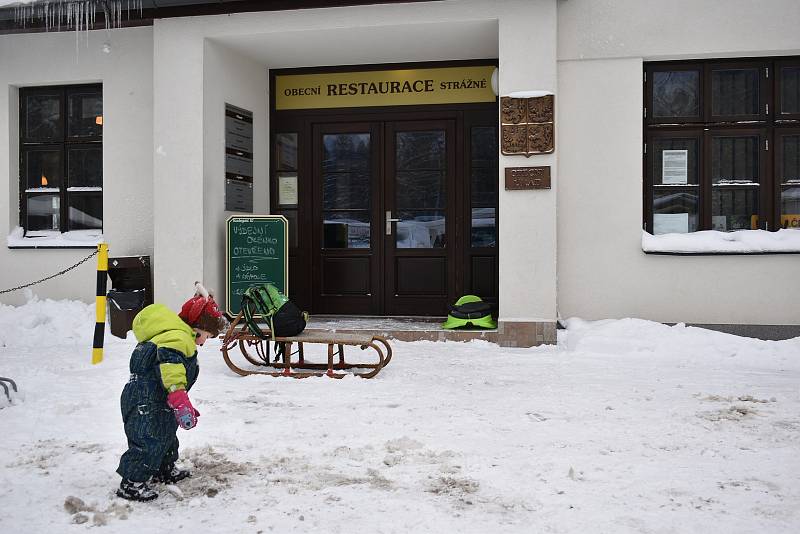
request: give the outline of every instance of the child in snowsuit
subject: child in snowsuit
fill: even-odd
[[[146,307],[134,317],[133,331],[138,343],[130,358],[131,376],[121,395],[121,405],[124,427],[128,442],[128,450],[122,455],[117,472],[122,478],[117,495],[128,500],[147,501],[157,498],[158,494],[149,486],[148,481],[171,484],[190,476],[189,471],[178,469],[175,465],[178,455],[177,427],[191,429],[196,425],[199,414],[191,404],[187,392],[195,382],[199,373],[196,345],[202,345],[209,338],[216,337],[225,327],[226,322],[213,298],[200,283],[196,282],[197,294],[183,305],[179,315],[161,304],[154,304]]]

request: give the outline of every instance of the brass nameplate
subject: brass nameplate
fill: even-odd
[[[534,154],[542,154],[554,152],[554,95],[545,95],[537,97],[523,98],[501,97],[501,152],[505,155],[523,155],[527,157]]]
[[[505,190],[511,190],[550,189],[551,185],[550,166],[542,166],[540,167],[510,167],[505,169]]]
[[[281,74],[275,76],[275,110],[336,108],[491,102],[496,102],[496,97],[491,87],[491,77],[496,67],[492,65],[373,71],[333,72],[314,74]]]

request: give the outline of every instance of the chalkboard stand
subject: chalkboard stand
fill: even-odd
[[[241,310],[241,295],[250,287],[272,282],[283,294],[288,295],[288,221],[283,215],[258,215],[256,216],[230,216],[226,222],[226,292],[225,311],[230,318],[236,317]]]

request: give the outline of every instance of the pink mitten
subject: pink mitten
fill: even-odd
[[[200,414],[192,405],[186,391],[182,389],[178,389],[167,395],[167,404],[172,408],[177,421],[180,427],[187,430],[194,428],[197,423],[197,418]]]

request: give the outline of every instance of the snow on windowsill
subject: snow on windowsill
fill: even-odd
[[[800,253],[800,230],[790,229],[781,229],[776,232],[772,232],[761,230],[743,230],[730,232],[710,231],[701,231],[690,233],[674,233],[654,235],[642,231],[642,249],[646,253],[700,254],[737,254],[760,253]]]
[[[78,230],[66,232],[50,231],[33,231],[29,232],[25,236],[22,227],[16,227],[7,237],[7,246],[10,248],[50,248],[93,247],[103,240],[103,233],[99,230]]]

